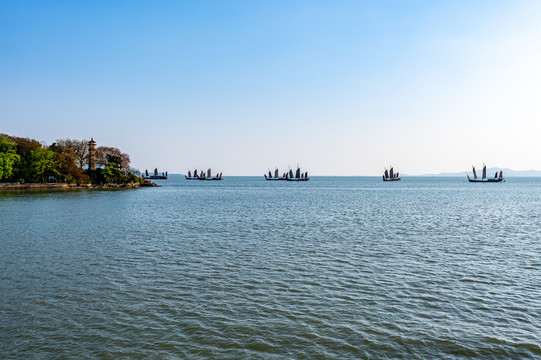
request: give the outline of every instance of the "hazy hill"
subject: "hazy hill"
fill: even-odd
[[[501,169],[492,167],[494,168],[487,168],[487,177],[493,177],[496,171],[503,170],[503,177],[541,177],[541,170],[514,170],[505,168]],[[427,174],[421,176],[466,176],[467,173],[472,178],[472,170],[470,169],[467,171],[451,173]],[[482,176],[482,168],[476,168],[477,174],[479,177]]]

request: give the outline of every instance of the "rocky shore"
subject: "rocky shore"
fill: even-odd
[[[55,183],[0,183],[0,191],[11,190],[57,190],[80,189],[103,189],[128,188],[151,187],[158,187],[158,185],[150,181],[146,181],[142,183],[111,184],[98,185],[86,184],[77,184]]]

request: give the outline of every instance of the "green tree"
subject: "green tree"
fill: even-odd
[[[7,179],[11,177],[13,173],[14,167],[20,160],[20,156],[16,152],[17,144],[9,141],[6,137],[0,137],[0,179]]]
[[[87,172],[92,183],[97,185],[110,184],[116,184],[141,183],[144,181],[142,178],[128,171],[124,170],[122,165],[123,159],[119,156],[108,154],[105,157],[105,166],[102,168],[98,168],[95,170],[90,170]]]
[[[103,175],[106,183],[122,183],[123,173],[121,170],[121,166],[122,160],[119,156],[107,154],[106,157],[106,164],[103,170]]]
[[[53,176],[57,177],[60,174],[57,169],[58,165],[58,161],[55,159],[55,155],[53,151],[47,149],[43,149],[34,150],[30,152],[28,167],[30,171],[30,177],[32,181],[40,182],[46,182],[46,178],[49,176]]]
[[[13,170],[12,179],[23,179],[30,182],[33,181],[33,173],[30,164],[30,153],[35,150],[42,149],[42,144],[36,140],[28,138],[23,138],[9,135],[5,134],[0,134],[0,136],[6,138],[17,145],[16,149],[17,153],[20,157],[20,161],[16,165]]]

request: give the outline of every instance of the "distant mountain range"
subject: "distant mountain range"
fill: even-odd
[[[503,168],[504,169],[496,168],[487,168],[487,177],[493,177],[496,172],[502,170],[504,177],[541,177],[541,170],[515,170]],[[467,173],[472,178],[472,169],[462,172],[449,173],[429,174],[421,175],[424,176],[466,176]],[[482,168],[477,170],[478,177],[482,175]]]

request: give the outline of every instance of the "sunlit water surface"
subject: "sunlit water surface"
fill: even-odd
[[[230,177],[220,182],[187,181],[173,176],[159,187],[116,191],[80,191],[0,194],[0,359],[46,358],[317,359],[400,358],[408,359],[457,358],[541,358],[541,179],[511,178],[500,184],[468,184],[464,178],[406,178],[396,183],[383,183],[380,178],[315,178],[305,183],[273,182],[253,177]]]

